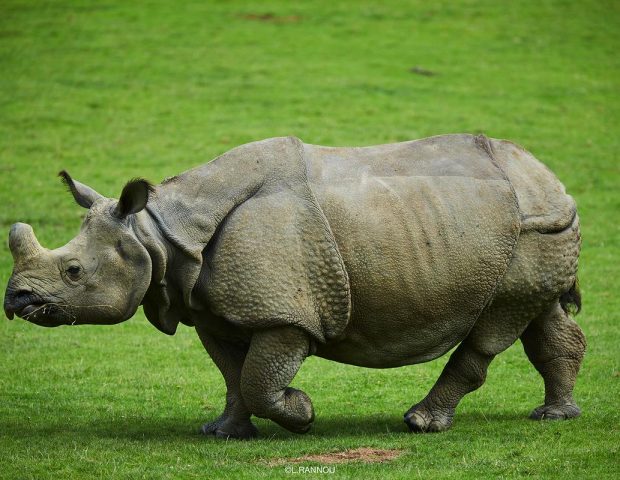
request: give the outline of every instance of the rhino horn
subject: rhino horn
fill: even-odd
[[[9,236],[9,247],[15,262],[19,261],[23,261],[32,257],[43,251],[43,249],[36,238],[32,228],[30,225],[22,223],[16,223],[11,228]]]

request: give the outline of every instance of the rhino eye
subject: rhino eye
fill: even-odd
[[[66,272],[70,277],[75,278],[79,276],[81,272],[81,268],[78,266],[74,265],[67,268]]]

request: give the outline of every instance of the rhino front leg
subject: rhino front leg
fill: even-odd
[[[550,313],[537,319],[530,324],[521,337],[525,352],[532,363],[543,378],[545,386],[545,403],[532,411],[530,418],[537,420],[550,419],[566,419],[579,416],[581,411],[574,400],[572,395],[575,382],[584,354],[586,346],[585,337],[580,328],[562,309],[558,303]]]
[[[304,433],[308,431],[314,419],[314,411],[309,397],[303,392],[288,386],[298,371],[302,363],[309,353],[310,344],[307,334],[295,327],[279,327],[255,332],[252,337],[249,350],[242,370],[241,391],[246,405],[253,414],[262,418],[268,418],[294,433]]]
[[[226,439],[230,438],[247,439],[256,437],[258,431],[250,419],[251,415],[243,400],[240,389],[241,372],[247,349],[215,338],[197,326],[198,334],[205,348],[224,377],[227,389],[226,404],[223,413],[214,421],[204,424],[201,429],[202,433]]]
[[[478,388],[484,383],[488,365],[495,356],[481,353],[469,344],[466,339],[453,353],[439,378],[427,396],[419,403],[415,405],[405,413],[404,419],[410,430],[417,433],[426,432],[441,432],[450,428],[456,407],[462,398],[468,393]]]

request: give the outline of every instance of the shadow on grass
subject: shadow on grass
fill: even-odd
[[[49,424],[4,420],[0,420],[0,429],[6,436],[18,439],[37,438],[43,437],[47,438],[72,436],[94,439],[112,439],[160,441],[171,441],[184,439],[201,438],[199,431],[200,421],[189,423],[187,418],[154,418],[133,416],[120,419],[98,418],[99,417],[73,419],[65,421],[57,418],[50,419]]]
[[[186,417],[178,418],[173,417],[157,418],[133,416],[120,419],[98,418],[92,417],[63,421],[56,417],[51,424],[38,424],[20,421],[0,420],[0,430],[7,436],[16,439],[75,436],[97,439],[117,439],[141,441],[177,441],[206,440],[219,441],[210,436],[206,437],[199,432],[200,426],[206,419],[190,420]],[[401,417],[395,415],[379,414],[374,415],[332,416],[317,418],[313,427],[307,435],[303,436],[289,432],[271,421],[260,419],[253,419],[260,432],[260,438],[280,440],[309,438],[350,437],[363,437],[388,434],[406,434],[408,430]],[[465,413],[457,416],[455,421],[459,430],[474,430],[491,423],[514,422],[528,422],[526,415],[511,413]]]
[[[377,414],[379,415],[363,415],[318,417],[308,435],[313,437],[326,438],[339,436],[362,437],[387,434],[407,434],[409,430],[400,415]],[[476,430],[482,426],[495,423],[516,422],[524,422],[528,421],[526,414],[510,413],[492,413],[488,414],[476,413],[464,413],[455,417],[455,422],[459,430]],[[258,425],[262,437],[272,437],[277,439],[298,438],[300,436],[289,432],[272,422],[264,422]]]

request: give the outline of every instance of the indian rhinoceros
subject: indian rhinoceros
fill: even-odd
[[[40,247],[30,226],[18,223],[12,226],[9,241],[15,267],[5,295],[4,308],[9,319],[16,315],[38,325],[114,324],[131,318],[141,304],[149,321],[165,334],[174,334],[179,323],[193,327],[226,381],[226,405],[220,417],[202,427],[204,433],[227,438],[247,438],[257,435],[250,415],[271,419],[292,432],[306,433],[315,417],[309,396],[289,385],[306,357],[313,355],[343,363],[376,368],[396,367],[433,360],[458,345],[430,393],[405,413],[405,424],[416,433],[448,430],[461,397],[483,385],[490,361],[520,338],[529,359],[545,380],[545,401],[530,414],[533,419],[566,419],[580,414],[571,394],[585,350],[585,336],[567,312],[579,311],[581,301],[576,282],[580,237],[576,205],[555,176],[530,154],[511,142],[464,134],[438,136],[411,142],[359,148],[334,148],[305,144],[295,137],[274,138],[239,146],[208,163],[152,186],[143,179],[130,180],[117,200],[106,198],[62,171],[60,175],[79,205],[89,209],[78,235],[65,246],[52,251]]]

